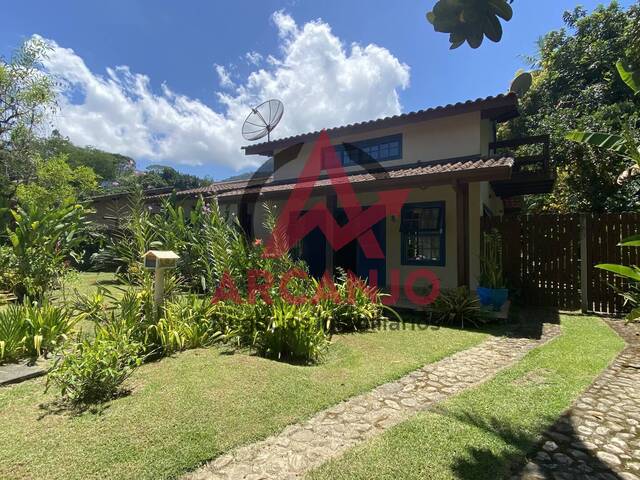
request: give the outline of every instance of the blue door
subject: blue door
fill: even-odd
[[[323,233],[319,228],[315,228],[305,236],[302,242],[302,258],[308,265],[310,275],[315,278],[320,278],[324,275],[326,267],[326,240]]]
[[[377,272],[377,286],[382,288],[386,286],[386,218],[383,218],[381,221],[374,225],[371,229],[381,249],[384,254],[384,258],[378,259],[372,259],[365,256],[359,241],[357,243],[357,273],[359,277],[369,279],[369,273],[372,269]]]

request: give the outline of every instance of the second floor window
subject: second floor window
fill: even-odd
[[[343,166],[361,165],[366,163],[379,162],[398,159],[402,158],[402,134],[390,136],[337,145],[328,148],[334,148],[338,159]],[[323,154],[323,167],[327,168],[326,156],[327,148]]]

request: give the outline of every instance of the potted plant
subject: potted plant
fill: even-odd
[[[484,306],[491,306],[494,310],[499,311],[508,299],[508,290],[504,278],[502,260],[502,241],[500,233],[495,229],[490,232],[485,233],[483,236],[482,249],[480,259],[480,268],[479,285],[477,289],[477,293],[481,303]]]

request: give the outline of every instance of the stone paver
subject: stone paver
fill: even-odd
[[[19,363],[0,365],[0,386],[8,385],[17,383],[41,376],[45,375],[47,371],[46,362],[42,361],[36,364],[32,364],[26,360],[19,361]]]
[[[546,432],[538,450],[524,468],[512,478],[523,480],[556,479],[617,480],[640,480],[640,327],[623,325],[621,321],[613,321],[609,324],[626,340],[627,346],[608,369],[604,371],[585,393],[578,398],[567,412]]]
[[[300,478],[304,473],[341,454],[358,443],[370,438],[451,396],[488,380],[501,370],[517,362],[529,351],[559,334],[560,326],[546,324],[539,339],[502,337],[490,339],[475,347],[458,353],[415,371],[397,381],[383,385],[369,392],[352,398],[317,414],[306,422],[289,426],[279,434],[235,450],[210,462],[198,470],[184,477],[191,480],[236,479],[255,480]]]

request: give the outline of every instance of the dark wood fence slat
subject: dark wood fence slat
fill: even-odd
[[[586,282],[589,309],[593,312],[620,316],[625,310],[626,306],[616,290],[628,288],[625,280],[593,267],[599,263],[619,263],[627,265],[640,265],[640,248],[622,248],[618,246],[620,240],[640,231],[640,213],[625,213],[620,214],[586,214],[587,244],[587,257],[581,260],[580,231],[581,216],[577,214],[512,216],[483,218],[481,223],[483,231],[498,229],[503,237],[504,271],[510,287],[518,292],[523,302],[532,305],[551,306],[569,310],[579,309],[581,305],[580,265],[582,261],[586,262],[587,277]]]

